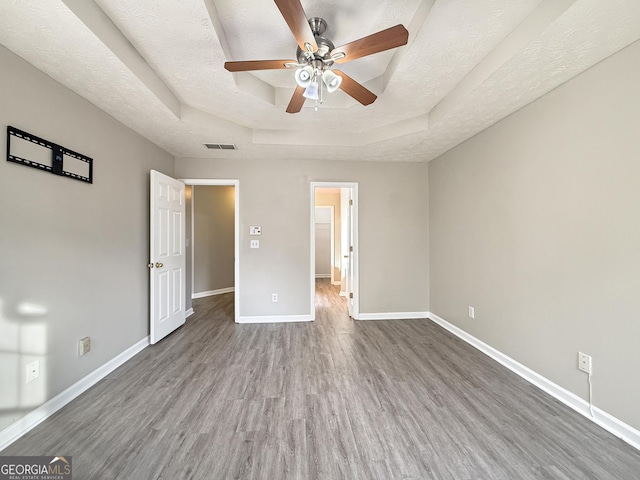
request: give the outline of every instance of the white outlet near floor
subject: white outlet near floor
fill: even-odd
[[[578,352],[578,369],[586,373],[591,374],[592,372],[592,357],[588,355],[581,352]]]
[[[26,368],[27,372],[26,379],[26,383],[30,383],[31,382],[39,377],[39,360],[37,360],[27,364]]]
[[[468,316],[473,319],[474,317],[475,319],[475,311],[474,307],[470,306],[468,308]]]
[[[90,351],[91,349],[91,341],[90,337],[84,337],[78,341],[78,355],[80,356],[84,355]]]
[[[273,293],[272,296],[272,302],[278,302],[278,295],[277,293]]]

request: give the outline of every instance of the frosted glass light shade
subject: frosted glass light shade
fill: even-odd
[[[295,73],[295,79],[297,84],[301,87],[306,88],[313,82],[314,74],[313,67],[309,65],[298,69]]]
[[[342,81],[342,77],[329,70],[323,71],[323,81],[325,84],[329,93],[336,91],[340,86]]]
[[[303,94],[305,98],[317,100],[319,97],[318,93],[319,89],[318,87],[319,87],[317,82],[311,82]]]

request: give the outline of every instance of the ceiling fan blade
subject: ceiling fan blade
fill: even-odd
[[[338,70],[331,70],[342,78],[342,81],[339,88],[363,105],[368,105],[374,102],[378,97],[362,85],[344,73]]]
[[[293,60],[253,60],[251,61],[237,61],[225,62],[224,67],[231,72],[236,72],[258,70],[281,69],[289,68],[286,64],[297,64],[297,61]]]
[[[318,48],[317,44],[310,26],[307,17],[299,0],[274,0],[281,13],[289,27],[298,44],[303,51],[307,51],[305,43],[311,44],[312,52],[316,52]]]
[[[345,54],[344,58],[335,59],[336,63],[343,63],[363,57],[407,44],[408,40],[408,32],[403,25],[398,25],[335,48],[330,55],[340,52]]]
[[[297,86],[295,91],[290,101],[286,110],[287,113],[299,113],[302,108],[304,103],[306,99],[303,95],[305,88],[303,87]]]

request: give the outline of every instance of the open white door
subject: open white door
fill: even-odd
[[[340,249],[342,255],[341,264],[341,282],[340,295],[344,297],[348,297],[348,280],[349,258],[349,240],[350,226],[348,212],[349,210],[350,188],[341,188],[340,191],[341,230]]]
[[[153,345],[185,323],[185,277],[186,257],[184,245],[185,233],[185,184],[152,169],[151,174],[150,203],[150,341]]]
[[[350,317],[354,317],[354,277],[353,273],[354,259],[354,236],[353,199],[353,194],[352,189],[349,189],[349,199],[346,212],[347,212],[347,243],[348,241],[347,256],[348,256],[346,269],[347,279],[347,297],[348,313]]]

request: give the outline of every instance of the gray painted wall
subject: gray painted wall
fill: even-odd
[[[578,350],[593,356],[594,404],[634,427],[640,429],[640,385],[637,367],[640,363],[638,300],[640,296],[640,129],[640,43],[635,43],[429,164],[430,218],[430,287],[431,311],[583,398],[588,398],[587,376],[576,368]],[[467,317],[468,305],[476,307],[475,321]]]
[[[380,162],[349,162],[318,160],[245,161],[232,159],[176,159],[176,175],[180,178],[199,178],[240,179],[240,312],[242,316],[265,315],[302,315],[310,313],[310,206],[312,181],[353,181],[359,183],[360,277],[361,313],[428,311],[428,272],[427,164]],[[249,225],[262,225],[261,249],[250,249]],[[272,292],[280,294],[278,303],[271,302]]]
[[[194,216],[194,294],[234,287],[234,259],[235,195],[233,186],[193,186]]]
[[[148,335],[148,261],[149,169],[155,169],[173,176],[174,160],[170,155],[128,129],[111,117],[0,46],[0,123],[2,127],[0,151],[6,152],[6,125],[11,125],[94,158],[94,185],[88,184],[0,160],[0,190],[2,199],[0,215],[0,430],[84,377]],[[40,359],[41,378],[25,385],[26,363],[34,359]],[[86,356],[77,356],[77,341],[86,336],[92,337],[92,350]],[[37,305],[41,313],[30,314],[25,304]]]

